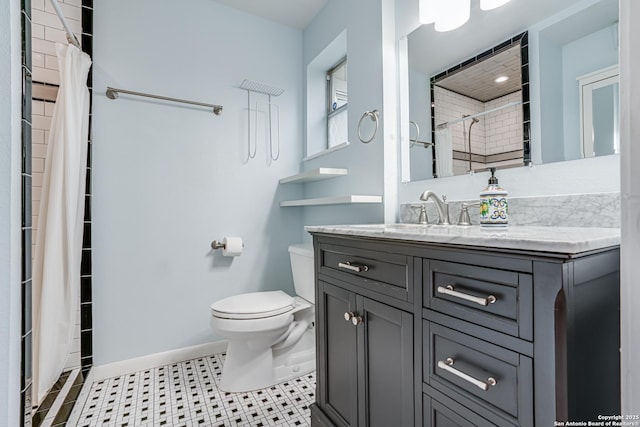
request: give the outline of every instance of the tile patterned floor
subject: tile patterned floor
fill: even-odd
[[[276,385],[270,388],[244,393],[226,393],[216,388],[224,359],[224,353],[187,361],[96,382],[92,386],[77,425],[81,427],[125,427],[160,426],[183,427],[225,427],[306,426],[310,425],[309,405],[315,400],[315,372]]]

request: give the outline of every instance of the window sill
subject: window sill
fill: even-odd
[[[315,153],[302,159],[302,161],[308,161],[316,158],[321,157],[348,147],[350,144],[347,140],[347,142],[342,143],[325,150]]]

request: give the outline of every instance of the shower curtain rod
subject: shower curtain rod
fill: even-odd
[[[182,99],[168,97],[145,93],[109,87],[107,87],[106,92],[107,98],[114,100],[118,98],[118,94],[121,93],[137,96],[146,97],[162,100],[193,105],[211,108],[213,113],[216,115],[221,115],[223,108],[223,106]]]
[[[57,0],[50,0],[51,3],[63,26],[67,34],[66,35],[68,42],[75,46],[79,49],[81,49],[80,43],[70,28],[62,10],[61,9],[59,4]]]
[[[436,129],[442,129],[447,127],[453,124],[478,117],[510,107],[522,104],[522,101],[513,101],[515,102],[508,103],[499,107],[494,108],[486,111],[471,115],[466,116],[459,119],[454,120],[447,122],[442,123],[436,126]]]

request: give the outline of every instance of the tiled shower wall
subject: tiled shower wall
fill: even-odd
[[[58,40],[62,27],[47,0],[33,0],[33,10],[31,0],[21,0],[22,51],[22,74],[23,82],[22,105],[22,247],[21,301],[22,307],[21,380],[20,392],[22,411],[21,426],[32,426],[32,271],[33,213],[37,211],[39,200],[39,192],[36,197],[38,201],[34,210],[32,174],[36,173],[36,184],[40,183],[44,165],[43,146],[46,140],[45,133],[52,108],[45,103],[40,104],[33,102],[33,97],[46,97],[59,81],[57,70],[57,60],[52,62],[50,47],[54,40]],[[91,143],[89,149],[87,169],[87,194],[85,198],[85,216],[80,297],[81,302],[80,315],[80,361],[84,375],[90,369],[93,363],[92,353],[91,266],[91,212],[90,207]],[[83,0],[80,8],[62,0],[61,5],[66,14],[71,15],[71,26],[78,25],[72,22],[81,19],[81,27],[76,28],[83,33],[80,37],[83,51],[92,56],[92,36],[93,0]],[[35,77],[44,80],[37,90],[37,94],[32,94],[32,82]],[[92,89],[92,73],[90,72],[88,79],[90,94]],[[31,108],[36,108],[33,116]]]
[[[483,156],[523,149],[522,112],[522,105],[516,105],[478,117],[480,121],[471,127],[471,153]],[[435,110],[435,123],[439,124],[459,119],[466,115],[475,115],[515,101],[522,101],[522,92],[518,91],[486,102],[482,102],[446,89],[436,86],[434,90],[434,100],[437,106]],[[471,120],[466,120],[449,126],[451,134],[453,150],[461,152],[468,152],[468,133]],[[468,171],[468,161],[454,159],[454,174],[462,174]],[[473,162],[473,169],[506,165],[514,161],[508,161],[488,164]],[[515,163],[522,163],[520,159]]]
[[[484,125],[486,136],[486,155],[519,150],[523,149],[522,105],[515,105],[486,115],[480,119],[484,121]],[[485,102],[485,111],[487,111],[510,103],[522,101],[522,91],[518,91],[490,101]]]
[[[55,96],[60,80],[57,58],[55,48],[55,43],[67,43],[65,31],[49,0],[32,0],[32,53],[33,71],[32,150],[33,161],[32,166],[32,182],[33,248],[35,253],[39,209],[41,197],[42,181],[47,150],[47,144],[53,111],[55,104]],[[72,30],[79,39],[82,32],[81,14],[81,0],[59,0],[59,4]],[[74,342],[66,364],[65,369],[69,369],[81,366],[80,341],[80,300],[78,306],[74,331]]]
[[[32,187],[31,180],[32,166],[31,143],[32,123],[31,104],[32,72],[31,33],[31,5],[29,0],[21,0],[22,71],[22,149],[21,192],[22,201],[21,218],[21,310],[22,314],[21,325],[21,382],[20,386],[21,426],[31,426],[32,402],[32,320],[31,316],[32,296],[32,262],[31,253],[32,231],[32,204],[31,199]]]

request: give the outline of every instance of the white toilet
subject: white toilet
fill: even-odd
[[[292,297],[282,291],[269,291],[240,294],[217,301],[211,305],[211,313],[210,326],[217,335],[225,338],[229,342],[219,388],[227,392],[243,392],[268,387],[291,378],[302,375],[315,369],[315,330],[313,249],[311,245],[300,244],[289,246],[294,284],[297,296]]]

